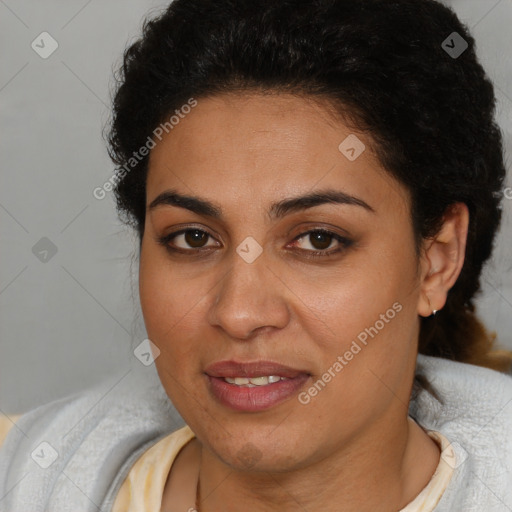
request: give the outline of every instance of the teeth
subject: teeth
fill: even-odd
[[[263,386],[280,381],[281,380],[286,380],[285,377],[276,376],[270,375],[272,376],[261,376],[249,378],[241,377],[232,378],[230,377],[226,377],[224,378],[226,382],[240,386],[252,387],[259,386]]]
[[[260,376],[262,377],[254,377],[249,379],[252,384],[259,386],[265,385],[269,384],[269,377],[265,376]]]

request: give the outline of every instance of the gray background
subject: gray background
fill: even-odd
[[[110,91],[113,85],[112,68],[117,68],[124,47],[138,35],[144,14],[159,12],[168,2],[144,0],[0,0],[0,45],[3,50],[0,69],[1,136],[0,213],[0,413],[15,414],[88,387],[115,374],[137,373],[141,368],[155,376],[154,366],[144,368],[131,351],[146,337],[137,298],[136,237],[117,220],[111,193],[100,202],[91,193],[114,173],[102,139],[102,129],[109,116]],[[508,169],[512,152],[512,0],[446,0],[472,30],[482,62],[496,86],[499,123],[504,133]],[[496,330],[503,346],[512,348],[512,199],[504,201],[504,221],[493,260],[483,273],[484,292],[479,301],[479,311],[490,329]],[[46,59],[41,58],[30,45],[45,30],[58,42],[58,49]]]

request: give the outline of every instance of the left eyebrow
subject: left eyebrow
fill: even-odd
[[[361,199],[337,190],[331,189],[326,189],[295,197],[289,198],[273,203],[268,212],[270,218],[276,220],[294,212],[300,211],[324,204],[339,204],[356,206],[361,207],[370,212],[375,213],[375,210],[367,203]],[[167,190],[156,197],[149,205],[148,210],[152,210],[159,206],[165,205],[181,207],[197,214],[218,219],[222,219],[222,208],[218,205],[207,200],[197,197],[180,194],[174,190]]]
[[[269,216],[274,219],[281,218],[286,215],[294,212],[303,210],[324,204],[340,204],[358,206],[363,208],[370,212],[375,213],[375,210],[367,203],[361,199],[338,190],[330,189],[326,189],[293,198],[289,198],[272,204],[269,212]]]

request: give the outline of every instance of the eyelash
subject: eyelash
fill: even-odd
[[[307,231],[295,237],[293,241],[297,241],[313,233],[319,233],[330,236],[342,246],[334,250],[318,250],[314,251],[308,250],[300,250],[305,253],[307,258],[329,257],[341,252],[351,246],[353,242],[345,237],[344,237],[333,232],[322,228],[318,228]],[[196,252],[204,252],[209,251],[209,248],[186,249],[173,247],[169,244],[175,237],[188,232],[194,231],[206,234],[209,238],[215,238],[204,230],[193,228],[186,228],[157,238],[157,242],[166,248],[170,253],[179,253],[184,254]]]

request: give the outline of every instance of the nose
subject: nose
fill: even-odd
[[[247,340],[252,338],[258,333],[284,328],[290,320],[290,313],[287,300],[288,289],[280,278],[276,270],[269,267],[263,254],[252,263],[248,263],[235,253],[232,259],[233,260],[227,273],[215,290],[216,294],[215,300],[210,308],[208,318],[210,325],[222,328],[230,337],[240,340]]]

